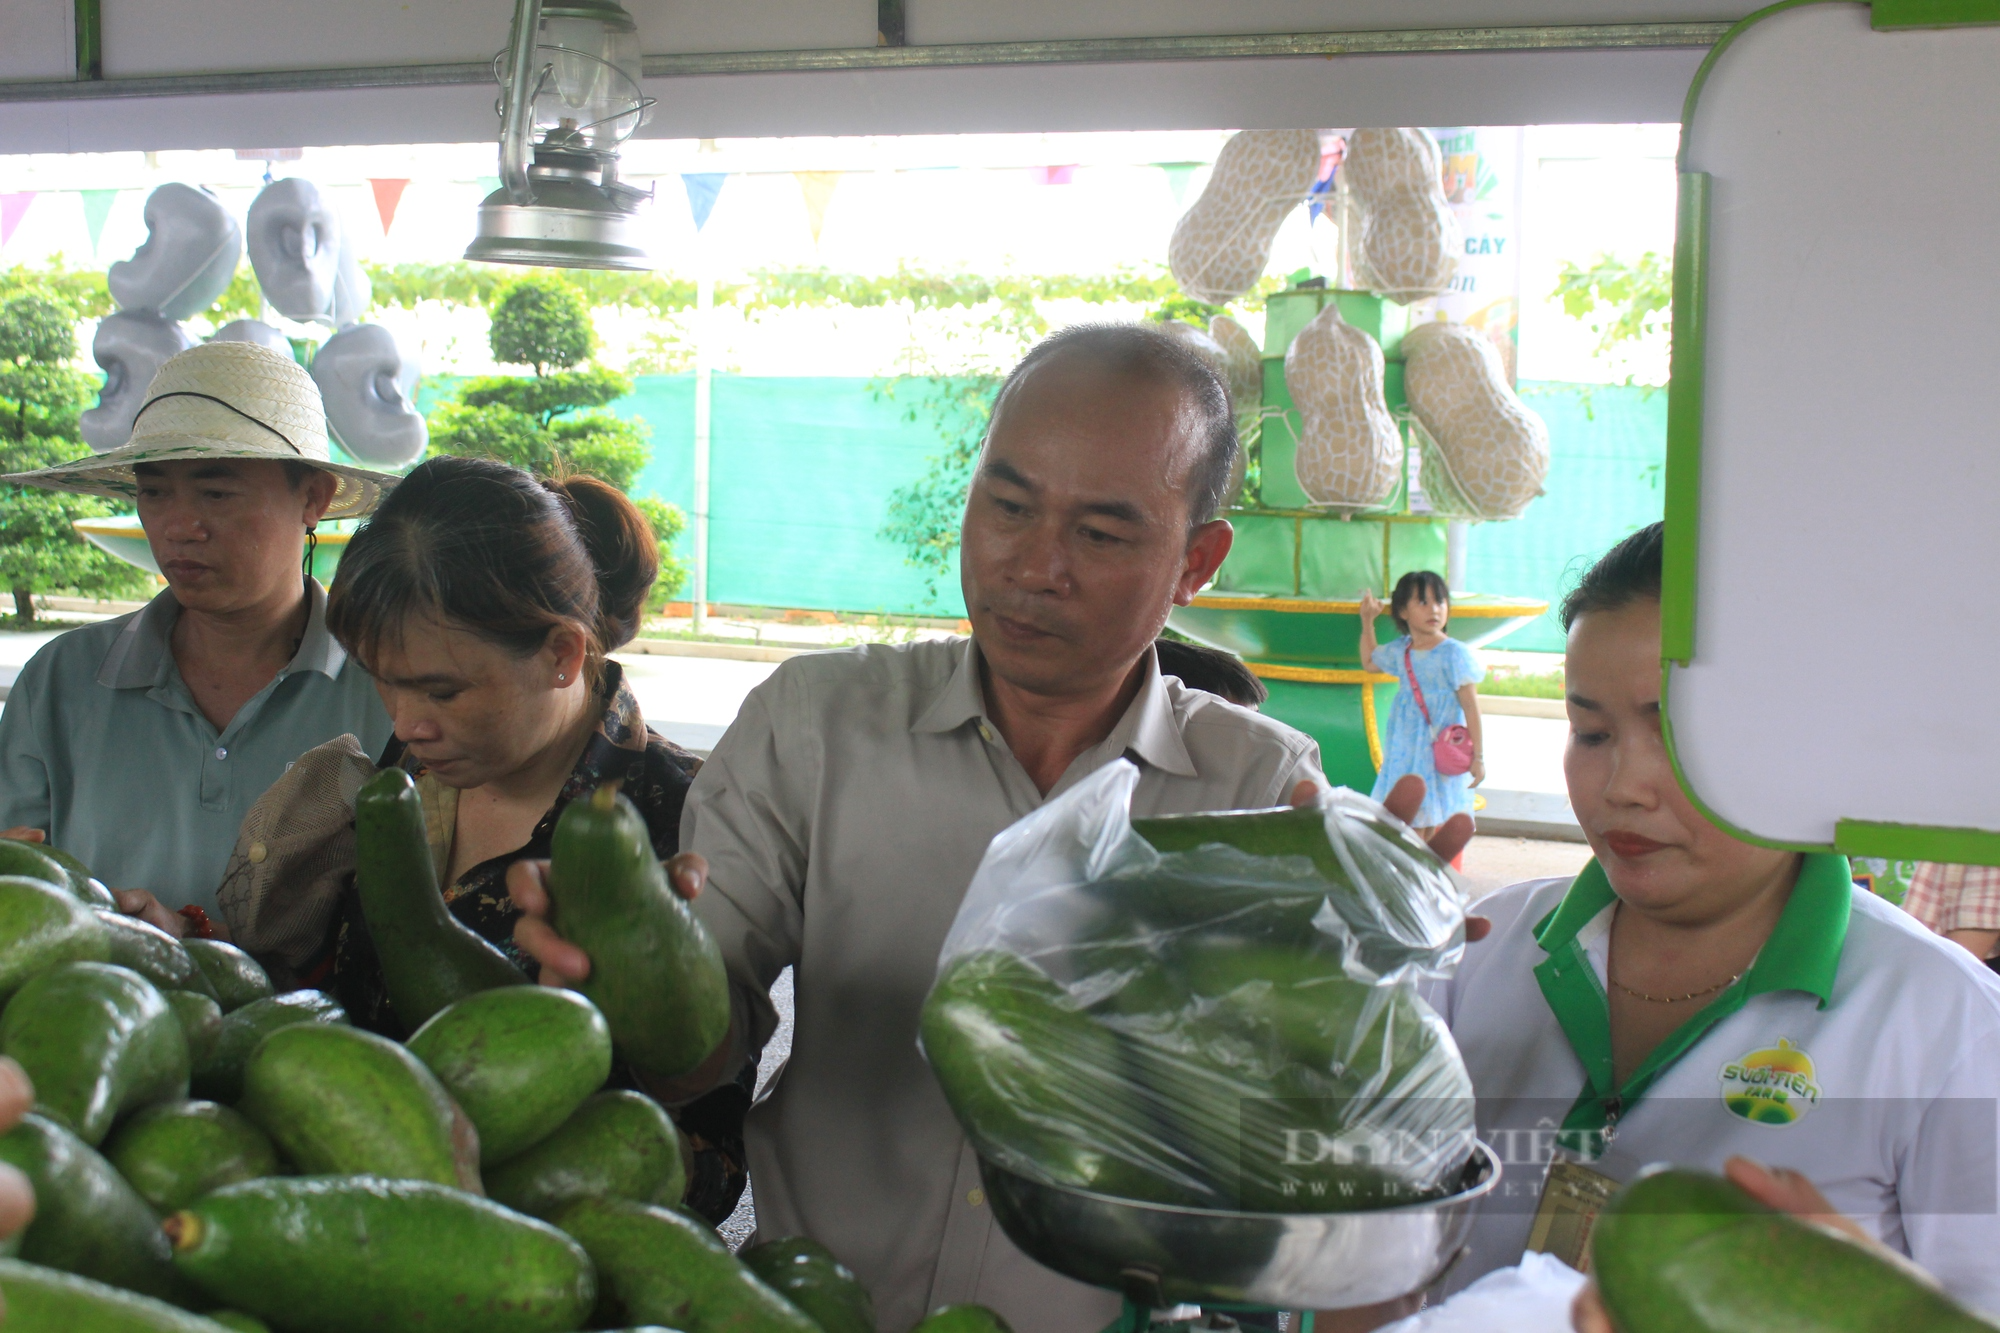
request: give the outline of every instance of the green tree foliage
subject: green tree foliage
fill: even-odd
[[[568,369],[593,354],[597,342],[584,296],[573,284],[563,279],[532,276],[510,283],[492,308],[489,341],[495,359],[501,363],[530,365],[538,377],[546,377],[551,369]]]
[[[685,515],[678,507],[655,498],[646,497],[635,499],[635,504],[645,516],[659,545],[659,572],[648,599],[647,610],[656,615],[681,591],[688,581],[689,571],[673,552],[673,546],[685,529]]]
[[[880,536],[904,549],[906,562],[917,569],[925,580],[927,598],[934,609],[942,607],[941,587],[952,577],[967,492],[1001,378],[997,374],[943,378],[908,377],[883,389],[884,395],[905,401],[905,420],[930,422],[945,447],[931,458],[925,473],[918,481],[893,491]]]
[[[95,398],[95,379],[74,369],[76,309],[55,293],[26,286],[18,269],[0,277],[0,299],[0,472],[11,473],[38,469],[88,454],[77,429],[77,414]],[[0,489],[0,586],[12,592],[20,625],[34,623],[33,593],[72,592],[101,596],[138,591],[147,585],[144,573],[88,544],[71,526],[76,519],[106,517],[115,512],[106,501],[70,493],[10,486]]]
[[[627,491],[651,456],[642,425],[598,409],[631,392],[630,378],[586,360],[596,348],[589,307],[579,289],[565,279],[531,272],[494,293],[490,344],[496,361],[533,367],[533,376],[485,376],[466,381],[453,402],[439,406],[429,417],[431,447],[441,453],[494,458],[547,476],[588,473]]]
[[[1589,328],[1600,337],[1594,356],[1612,356],[1623,344],[1670,336],[1672,291],[1671,258],[1648,250],[1633,264],[1602,253],[1586,268],[1569,261],[1562,265],[1552,297],[1559,301],[1568,316],[1589,321]]]
[[[100,318],[114,309],[104,272],[70,268],[62,255],[58,254],[45,265],[38,267],[19,265],[0,271],[0,300],[19,294],[31,292],[51,299],[73,311],[77,318]]]

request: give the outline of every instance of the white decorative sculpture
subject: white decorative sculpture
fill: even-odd
[[[128,443],[134,420],[154,375],[169,358],[195,345],[178,323],[150,310],[119,310],[100,321],[92,346],[93,357],[107,375],[97,406],[81,413],[79,420],[80,431],[91,448],[100,454]]]
[[[340,218],[330,201],[313,183],[293,177],[266,185],[251,205],[246,222],[249,255],[265,299],[281,314],[294,321],[333,323],[336,317],[335,291],[339,276],[343,238]]]
[[[1436,142],[1423,128],[1361,128],[1351,135],[1342,174],[1362,214],[1358,251],[1362,276],[1372,290],[1400,304],[1437,295],[1447,289],[1456,268],[1461,232],[1442,188],[1442,155]]]
[[[210,341],[241,341],[263,346],[288,356],[293,355],[293,348],[284,334],[269,324],[253,319],[239,319],[224,325],[213,334]]]
[[[1365,507],[1380,504],[1395,491],[1403,455],[1402,437],[1384,399],[1385,358],[1379,345],[1366,332],[1342,321],[1336,306],[1329,304],[1296,336],[1286,353],[1284,370],[1287,387],[1304,423],[1294,462],[1298,483],[1316,503],[1345,507]]]
[[[330,430],[347,453],[363,464],[398,468],[419,458],[427,443],[427,424],[411,400],[421,371],[414,359],[404,356],[391,332],[380,325],[354,324],[333,335],[317,352],[310,370],[320,389]]]
[[[1415,326],[1404,336],[1405,386],[1410,408],[1435,441],[1451,485],[1487,519],[1514,518],[1539,494],[1550,463],[1550,439],[1544,420],[1523,404],[1507,382],[1498,351],[1487,337],[1461,324],[1429,322]]]
[[[240,261],[244,238],[235,220],[210,193],[179,183],[168,183],[151,192],[143,209],[149,237],[129,259],[111,265],[107,275],[108,292],[122,310],[155,311],[170,320],[185,319],[211,306],[227,287]]]
[[[1249,290],[1263,274],[1278,229],[1312,186],[1320,164],[1319,137],[1314,130],[1245,130],[1234,135],[1222,148],[1203,193],[1178,221],[1169,242],[1169,268],[1184,290],[1197,299],[1217,305],[1233,301]]]

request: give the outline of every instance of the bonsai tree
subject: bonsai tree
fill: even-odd
[[[643,426],[597,409],[632,391],[628,377],[588,360],[597,347],[589,310],[580,291],[560,278],[536,274],[520,278],[500,290],[492,307],[489,343],[496,362],[531,368],[533,375],[476,377],[461,386],[455,402],[438,407],[430,417],[431,447],[444,453],[489,457],[548,475],[590,473],[626,491],[650,457]]]
[[[0,472],[11,473],[34,470],[90,454],[78,431],[78,415],[96,396],[95,378],[75,369],[77,312],[63,299],[35,287],[16,286],[10,295],[0,286]],[[63,492],[8,486],[0,488],[0,586],[12,591],[18,623],[24,628],[35,623],[34,593],[62,592],[107,597],[149,589],[144,572],[90,545],[72,526],[76,519],[108,517],[116,511],[104,500]]]

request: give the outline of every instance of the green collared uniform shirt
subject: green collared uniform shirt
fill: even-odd
[[[1706,1002],[1687,1002],[1684,1022],[1620,1083],[1614,1074],[1606,977],[1616,895],[1595,861],[1572,881],[1544,880],[1509,887],[1479,902],[1493,932],[1469,948],[1455,977],[1428,990],[1452,1030],[1472,1078],[1479,1132],[1504,1162],[1501,1186],[1480,1205],[1465,1258],[1446,1281],[1454,1289],[1521,1258],[1549,1160],[1560,1151],[1621,1182],[1657,1162],[1716,1172],[1735,1154],[1805,1173],[1846,1214],[1933,1273],[1956,1297],[1981,1310],[2000,1306],[2000,1026],[2000,981],[1964,950],[1929,933],[1899,909],[1854,885],[1844,856],[1809,854],[1773,932],[1743,975]]]
[[[42,648],[21,670],[0,713],[0,827],[29,826],[45,830],[51,842],[81,858],[112,887],[150,889],[170,910],[191,904],[210,909],[241,822],[253,802],[306,750],[345,733],[355,734],[370,755],[382,752],[392,727],[371,680],[325,629],[325,589],[309,580],[310,618],[293,660],[219,731],[202,715],[179,674],[169,640],[180,606],[166,590],[140,611],[61,635]]]

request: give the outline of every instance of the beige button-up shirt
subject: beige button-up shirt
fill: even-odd
[[[683,817],[681,845],[709,859],[711,882],[694,905],[720,943],[731,972],[738,1031],[759,1049],[776,1026],[768,988],[784,967],[795,967],[795,1025],[791,1056],[769,1095],[749,1113],[748,1155],[761,1237],[807,1235],[828,1245],[871,1290],[883,1333],[902,1333],[938,1305],[975,1301],[997,1310],[1020,1333],[1097,1333],[1118,1314],[1117,1297],[1044,1270],[1009,1244],[986,1207],[974,1157],[917,1047],[919,1013],[960,901],[992,836],[1110,761],[1129,756],[1142,770],[1132,808],[1140,816],[1275,806],[1318,768],[1317,744],[1296,730],[1160,675],[1150,653],[1141,690],[1107,740],[1075,760],[1048,797],[1041,795],[986,714],[976,648],[970,640],[865,648],[793,658],[752,694],[694,782]]]

